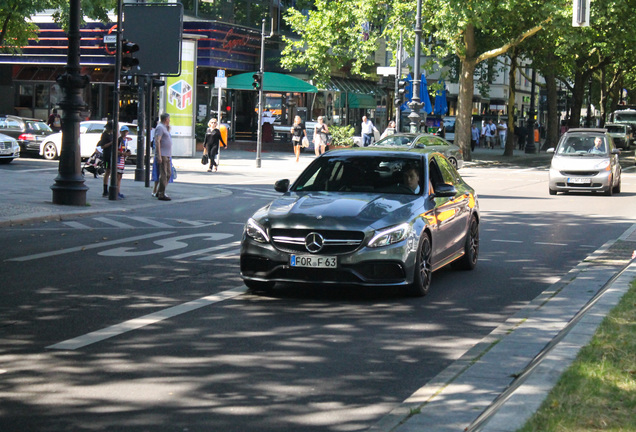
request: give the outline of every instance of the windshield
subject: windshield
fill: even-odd
[[[412,137],[403,136],[399,135],[391,135],[384,138],[373,144],[373,146],[388,147],[406,147],[410,146],[412,141]]]
[[[602,155],[607,156],[608,152],[607,151],[608,147],[605,137],[598,135],[582,135],[576,136],[570,136],[560,142],[557,152],[558,155],[571,156],[595,156]]]
[[[625,134],[626,132],[626,127],[624,126],[610,125],[606,125],[606,128],[609,133],[621,134]]]
[[[421,160],[412,158],[404,158],[392,156],[334,156],[320,158],[303,172],[292,188],[291,191],[322,191],[383,193],[402,194],[419,194],[421,189],[421,181],[424,177]]]
[[[616,113],[615,116],[615,121],[618,122],[636,122],[636,112],[634,113]]]

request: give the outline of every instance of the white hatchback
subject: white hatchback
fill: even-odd
[[[94,153],[107,121],[93,120],[89,121],[84,121],[80,123],[80,152],[82,158],[88,158]],[[61,150],[62,138],[62,132],[48,135],[40,144],[40,149],[39,154],[49,161],[58,158]],[[126,125],[129,129],[129,135],[128,148],[133,156],[129,159],[135,160],[137,151],[137,124],[119,122],[119,127]]]

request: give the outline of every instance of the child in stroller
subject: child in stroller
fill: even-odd
[[[96,179],[97,176],[104,173],[103,160],[103,155],[101,147],[97,146],[95,151],[86,161],[82,169],[82,175],[84,175],[86,170],[87,171],[93,174]]]

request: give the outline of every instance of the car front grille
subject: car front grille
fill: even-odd
[[[272,229],[270,232],[273,244],[278,250],[289,253],[308,253],[306,246],[306,239],[309,234],[314,233],[320,234],[324,240],[322,249],[315,254],[322,255],[328,255],[348,253],[352,252],[359,248],[364,238],[364,233],[359,231],[320,230],[298,229]]]
[[[598,175],[599,171],[561,171],[562,176],[581,177],[594,176]]]

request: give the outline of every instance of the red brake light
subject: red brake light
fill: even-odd
[[[36,140],[35,136],[33,134],[27,133],[22,133],[18,138],[18,140],[25,141],[32,141]]]

